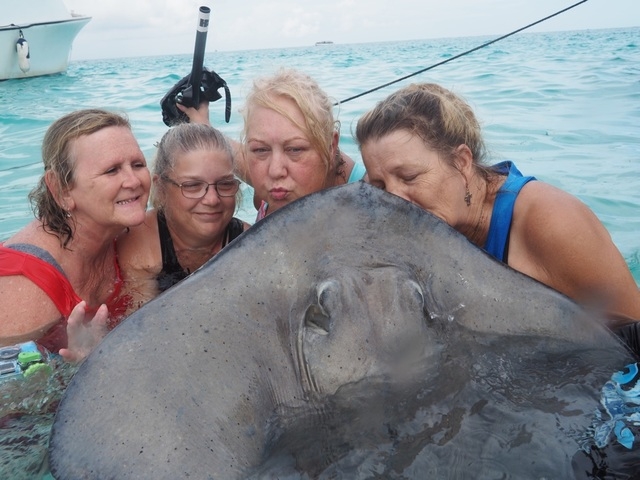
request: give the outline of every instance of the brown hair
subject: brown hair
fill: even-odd
[[[42,145],[42,156],[45,173],[40,179],[36,187],[28,195],[35,217],[41,221],[45,230],[59,237],[62,245],[66,246],[73,237],[74,227],[69,215],[56,200],[59,196],[73,187],[75,158],[72,153],[73,142],[84,135],[89,135],[108,127],[115,126],[131,129],[130,122],[125,115],[98,109],[85,109],[72,112],[53,122],[45,134]],[[51,191],[47,185],[45,177],[52,181],[55,192]]]
[[[399,90],[380,102],[371,110],[361,117],[356,126],[356,138],[360,147],[369,140],[378,139],[398,130],[406,130],[420,137],[427,146],[440,154],[455,167],[455,151],[462,143],[471,150],[475,168],[486,177],[487,170],[483,165],[486,155],[486,148],[482,137],[480,125],[471,108],[462,98],[437,84],[430,83],[410,84]]]

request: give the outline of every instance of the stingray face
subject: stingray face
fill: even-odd
[[[334,393],[339,386],[367,377],[393,375],[395,380],[405,377],[409,379],[416,367],[423,367],[426,358],[433,354],[434,340],[427,330],[424,288],[409,272],[392,266],[356,270],[343,270],[316,285],[307,304],[299,310],[301,323],[297,339],[297,354],[302,384],[307,391]]]

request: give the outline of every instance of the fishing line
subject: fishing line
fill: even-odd
[[[348,98],[339,102],[334,103],[334,107],[340,105],[386,87],[407,79],[425,72],[434,68],[452,61],[486,47],[490,45],[543,22],[576,7],[588,1],[589,0],[582,0],[574,4],[559,11],[502,36],[442,61],[420,70],[374,88]],[[6,169],[0,169],[0,172],[18,168],[25,168],[34,164],[14,167]]]
[[[404,80],[432,69],[436,67],[447,63],[469,54],[506,38],[561,14],[589,0],[581,0],[581,1],[534,22],[495,39],[475,47],[457,55],[435,64],[374,88],[348,98],[339,102],[334,103],[334,107],[363,96]]]

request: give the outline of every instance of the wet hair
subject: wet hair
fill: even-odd
[[[176,161],[179,156],[192,151],[203,150],[224,152],[232,168],[234,168],[234,161],[233,152],[229,142],[222,133],[210,125],[193,123],[182,123],[171,128],[164,134],[158,145],[153,170],[154,176],[163,177],[175,169]],[[164,182],[154,182],[151,193],[151,201],[154,208],[161,211],[164,207]],[[241,204],[241,192],[239,188],[236,198],[236,206]]]
[[[484,165],[486,150],[479,123],[475,116],[471,107],[460,97],[439,85],[431,83],[421,83],[408,85],[389,96],[360,118],[356,128],[356,139],[360,147],[369,140],[375,140],[399,130],[405,130],[420,137],[427,146],[437,152],[455,168],[455,151],[462,143],[472,151],[474,166],[485,178],[488,171]]]
[[[254,80],[252,88],[247,96],[245,105],[241,110],[244,120],[244,128],[242,134],[242,143],[246,145],[248,119],[254,106],[259,106],[273,110],[282,115],[293,123],[305,133],[313,147],[319,154],[325,164],[327,174],[333,168],[336,175],[342,175],[345,163],[338,151],[332,157],[331,148],[334,131],[339,131],[340,123],[334,119],[332,102],[328,96],[320,87],[316,81],[309,76],[296,70],[282,68],[272,76],[258,78]],[[291,118],[277,103],[278,98],[285,98],[293,101],[302,114],[305,121],[303,125]]]
[[[40,179],[36,187],[28,195],[35,217],[42,222],[44,230],[59,237],[64,248],[72,240],[74,232],[74,224],[72,218],[59,203],[56,199],[74,187],[74,174],[75,160],[73,150],[74,141],[83,136],[90,135],[105,128],[114,126],[127,128],[131,130],[130,122],[125,115],[100,109],[83,109],[66,114],[52,123],[45,134],[42,145],[42,156],[45,173]],[[49,171],[49,181],[54,183],[53,188],[55,192],[50,191],[45,179]]]

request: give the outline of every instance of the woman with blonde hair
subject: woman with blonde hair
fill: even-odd
[[[357,164],[339,149],[339,123],[333,116],[333,105],[328,96],[310,76],[293,69],[281,69],[273,75],[256,79],[241,111],[244,119],[244,126],[240,143],[234,144],[238,172],[254,189],[254,203],[258,209],[258,220],[297,199],[320,190],[362,179],[365,174],[363,164]],[[198,110],[179,106],[193,122],[209,123],[208,104],[203,103]]]

